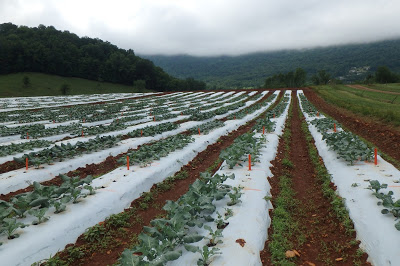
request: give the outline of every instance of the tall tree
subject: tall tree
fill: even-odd
[[[375,74],[375,78],[376,82],[381,83],[391,83],[396,82],[398,81],[398,77],[393,73],[392,73],[388,67],[384,66],[379,66],[381,67],[378,67]]]
[[[294,78],[294,82],[296,87],[301,87],[305,86],[306,82],[307,74],[305,70],[301,68],[297,68],[295,71]]]

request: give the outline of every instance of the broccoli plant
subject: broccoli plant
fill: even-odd
[[[244,188],[240,186],[238,187],[234,187],[233,189],[233,193],[228,193],[228,197],[229,196],[231,200],[232,201],[228,202],[228,206],[236,205],[236,204],[241,202],[240,198],[243,193],[240,191]]]
[[[219,252],[219,249],[214,247],[211,248],[206,245],[201,248],[201,249],[197,246],[189,245],[185,245],[185,249],[188,251],[195,253],[197,252],[200,253],[201,257],[197,262],[197,265],[200,266],[206,266],[210,264],[211,260],[212,257],[218,254],[222,254],[223,253]]]
[[[49,218],[50,217],[46,216],[45,215],[48,210],[48,208],[44,208],[40,209],[32,209],[28,211],[28,213],[36,217],[38,219],[32,222],[33,225],[37,225],[42,223],[48,220]]]
[[[371,180],[368,189],[372,190],[374,195],[379,199],[378,205],[380,205],[384,207],[381,212],[383,214],[387,214],[391,213],[396,219],[394,220],[396,220],[400,219],[400,199],[396,201],[394,200],[393,195],[393,191],[389,191],[388,193],[379,192],[381,188],[382,189],[386,189],[387,188],[387,184],[380,184],[380,182],[376,180]],[[395,228],[400,231],[400,221],[395,224]]]
[[[221,238],[223,237],[222,233],[222,229],[216,229],[214,232],[211,227],[207,225],[204,225],[204,229],[208,230],[209,232],[210,237],[209,238],[209,246],[214,246],[218,244],[218,243],[222,243],[222,240],[217,238]]]
[[[20,222],[17,222],[15,218],[4,218],[2,227],[3,227],[5,232],[7,233],[8,239],[13,239],[19,237],[19,234],[14,234],[15,230],[19,228],[24,228],[26,225]]]

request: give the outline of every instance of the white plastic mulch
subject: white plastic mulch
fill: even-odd
[[[255,163],[249,172],[247,162],[242,166],[237,165],[233,169],[229,169],[228,165],[224,162],[216,174],[236,175],[234,180],[229,179],[224,183],[234,187],[243,186],[241,203],[231,206],[227,206],[228,199],[216,201],[217,210],[222,216],[226,212],[225,208],[231,208],[233,211],[233,216],[228,219],[229,224],[222,232],[223,236],[221,239],[224,243],[220,243],[215,246],[222,253],[212,257],[210,265],[242,266],[245,265],[262,265],[259,254],[263,248],[268,236],[267,231],[270,225],[271,220],[269,216],[268,209],[272,209],[272,204],[264,199],[265,196],[270,196],[270,186],[267,177],[273,177],[270,170],[271,162],[276,156],[279,139],[283,132],[284,126],[288,114],[289,104],[285,111],[280,117],[271,119],[276,122],[275,132],[266,134],[266,146],[260,150],[261,154],[259,158],[260,162]],[[189,252],[182,248],[183,255],[177,260],[173,261],[167,263],[176,266],[197,265],[197,261],[201,254]],[[192,244],[201,248],[210,241],[204,238],[202,241]],[[195,230],[203,236],[208,236],[209,232],[202,228]],[[216,228],[215,222],[207,223],[214,231]],[[244,240],[245,243],[243,247],[235,240]],[[216,212],[212,217],[217,218]],[[286,94],[290,99],[290,93]],[[256,134],[256,136],[261,136],[261,134]]]
[[[367,187],[369,186],[368,180],[377,180],[381,183],[387,183],[389,188],[380,190],[386,193],[390,190],[394,193],[393,197],[397,200],[400,199],[400,172],[394,166],[387,162],[378,155],[378,166],[373,163],[359,161],[352,166],[345,161],[337,158],[337,154],[332,150],[330,150],[315,126],[311,125],[309,121],[319,118],[309,117],[306,112],[303,112],[319,153],[322,158],[327,169],[332,176],[332,181],[337,187],[337,193],[345,199],[345,203],[355,227],[357,233],[357,237],[361,242],[361,247],[368,253],[370,262],[374,265],[400,265],[400,232],[394,227],[395,219],[391,214],[380,214],[383,207],[377,205],[378,200]]]
[[[267,109],[270,104],[242,119],[225,121],[225,126],[214,130],[207,135],[195,136],[195,142],[190,144],[182,150],[177,151],[145,168],[131,167],[129,171],[124,167],[119,168],[94,180],[92,185],[96,187],[106,187],[103,189],[99,189],[95,195],[87,197],[78,204],[68,204],[66,212],[52,216],[50,209],[51,219],[44,223],[36,226],[30,226],[16,231],[22,235],[18,239],[8,240],[4,237],[0,241],[4,243],[0,248],[0,262],[5,265],[27,265],[49,257],[65,247],[69,243],[75,242],[78,236],[83,233],[85,229],[102,221],[108,216],[122,211],[129,206],[132,201],[139,197],[142,192],[149,191],[153,184],[160,182],[173,174],[190,161],[210,144],[215,143],[219,137],[227,134],[255,117]],[[84,166],[87,162],[87,156],[80,158]]]

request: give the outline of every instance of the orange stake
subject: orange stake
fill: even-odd
[[[275,112],[273,115],[273,118],[275,118]]]
[[[130,165],[129,160],[129,156],[127,156],[127,170],[129,170],[129,163]]]
[[[200,128],[198,128],[198,132],[200,136],[201,135]]]
[[[27,139],[29,139],[29,133],[27,131]]]
[[[141,132],[141,138],[143,134],[143,133],[142,129]]]
[[[336,123],[334,123],[334,132],[337,132],[336,127]]]
[[[234,120],[236,120],[236,116],[234,116]]]
[[[153,116],[153,121],[156,121],[155,116]]]
[[[248,155],[249,167],[249,171],[251,171],[251,154]]]
[[[28,157],[26,157],[26,170],[28,170]]]
[[[377,165],[377,148],[375,148],[374,151],[374,164]]]
[[[319,117],[319,112],[317,112],[317,117]]]

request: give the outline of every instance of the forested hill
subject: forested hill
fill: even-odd
[[[372,73],[378,66],[387,65],[392,71],[400,73],[400,39],[364,44],[357,44],[302,50],[291,50],[250,54],[246,55],[230,57],[231,56],[209,57],[195,57],[183,55],[173,56],[142,56],[151,60],[170,74],[180,78],[191,77],[204,81],[213,86],[235,87],[258,86],[264,83],[266,78],[275,74],[293,71],[298,67],[302,68],[307,72],[309,77],[318,71],[324,69],[334,77],[344,79],[344,81],[352,81],[364,79],[368,71]]]
[[[73,77],[130,85],[136,84],[147,89],[159,91],[178,90],[193,90],[205,88],[205,83],[190,78],[183,80],[172,77],[161,68],[156,66],[149,60],[136,56],[133,50],[127,50],[121,49],[111,43],[96,39],[85,37],[81,38],[70,32],[57,30],[52,26],[40,26],[31,28],[24,26],[17,26],[11,23],[0,24],[0,75],[21,72],[37,72],[68,77]]]

